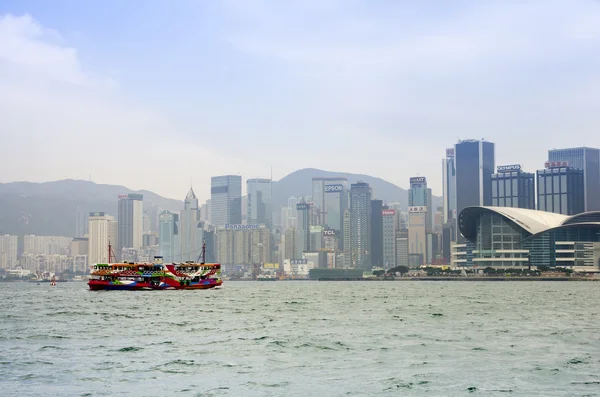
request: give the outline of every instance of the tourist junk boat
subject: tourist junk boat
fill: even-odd
[[[205,264],[206,244],[203,242],[202,253],[202,259],[200,263],[192,262],[164,264],[161,257],[155,257],[154,263],[134,263],[130,262],[118,263],[111,263],[111,258],[115,257],[109,242],[109,264],[94,264],[88,283],[90,290],[167,290],[182,289],[186,290],[207,289],[222,286],[221,264]]]

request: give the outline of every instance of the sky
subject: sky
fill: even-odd
[[[162,0],[54,0],[2,0],[0,8],[0,182],[25,181],[41,182],[70,178],[150,190],[167,197],[183,199],[191,183],[201,202],[210,196],[210,176],[240,173],[244,179],[271,176],[275,181],[298,169],[309,168],[374,175],[406,188],[410,176],[426,176],[434,194],[441,194],[441,158],[460,139],[484,139],[496,143],[496,164],[521,164],[528,172],[543,168],[548,149],[581,146],[600,147],[600,0],[495,1],[293,0]]]

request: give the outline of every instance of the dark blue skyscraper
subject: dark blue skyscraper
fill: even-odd
[[[494,143],[481,140],[466,140],[458,142],[455,146],[455,167],[457,215],[465,208],[469,206],[485,205],[490,206],[492,202],[491,176],[495,170],[495,152]]]
[[[591,211],[600,210],[600,149],[584,147],[579,148],[557,149],[549,150],[548,155],[548,160],[550,164],[560,162],[567,162],[567,166],[577,169],[583,170],[584,174],[584,202],[585,211]]]
[[[547,162],[544,170],[537,171],[538,207],[539,210],[563,214],[564,215],[573,215],[584,212],[584,171],[566,166],[567,162],[564,162]]]
[[[509,207],[531,209],[535,209],[535,174],[524,172],[519,165],[509,165],[505,166],[499,166],[496,173],[491,176],[492,180],[492,206]]]

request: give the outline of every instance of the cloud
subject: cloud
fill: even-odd
[[[447,8],[436,2],[409,3],[405,2],[294,2],[288,7],[272,1],[227,3],[232,17],[237,23],[228,37],[233,46],[251,58],[266,60],[286,71],[315,93],[307,107],[323,110],[323,126],[336,125],[336,129],[347,134],[348,139],[338,144],[341,152],[352,153],[342,166],[377,170],[371,172],[405,186],[409,177],[417,173],[428,175],[435,191],[440,192],[439,161],[445,150],[459,139],[484,137],[497,143],[497,162],[525,162],[530,170],[542,167],[547,148],[586,145],[600,146],[600,139],[590,139],[589,133],[600,124],[600,114],[588,110],[600,104],[600,93],[589,88],[596,85],[600,75],[600,2],[586,0],[575,1],[491,2],[462,1]]]
[[[71,178],[91,179],[99,183],[122,184],[134,189],[148,189],[168,197],[183,198],[189,186],[191,177],[197,183],[195,189],[201,197],[209,198],[210,174],[229,169],[236,172],[242,169],[241,161],[203,147],[193,142],[182,142],[176,125],[159,113],[131,99],[127,95],[110,76],[85,68],[76,49],[70,47],[59,33],[44,27],[29,15],[17,16],[8,14],[0,17],[0,118],[0,182],[20,180],[42,181]]]

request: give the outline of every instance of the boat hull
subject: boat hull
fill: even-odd
[[[124,290],[128,291],[143,290],[197,290],[214,288],[222,285],[222,281],[210,280],[202,282],[192,283],[188,285],[174,285],[167,283],[153,284],[141,282],[123,283],[118,283],[101,280],[91,280],[87,283],[91,291],[108,290]]]

